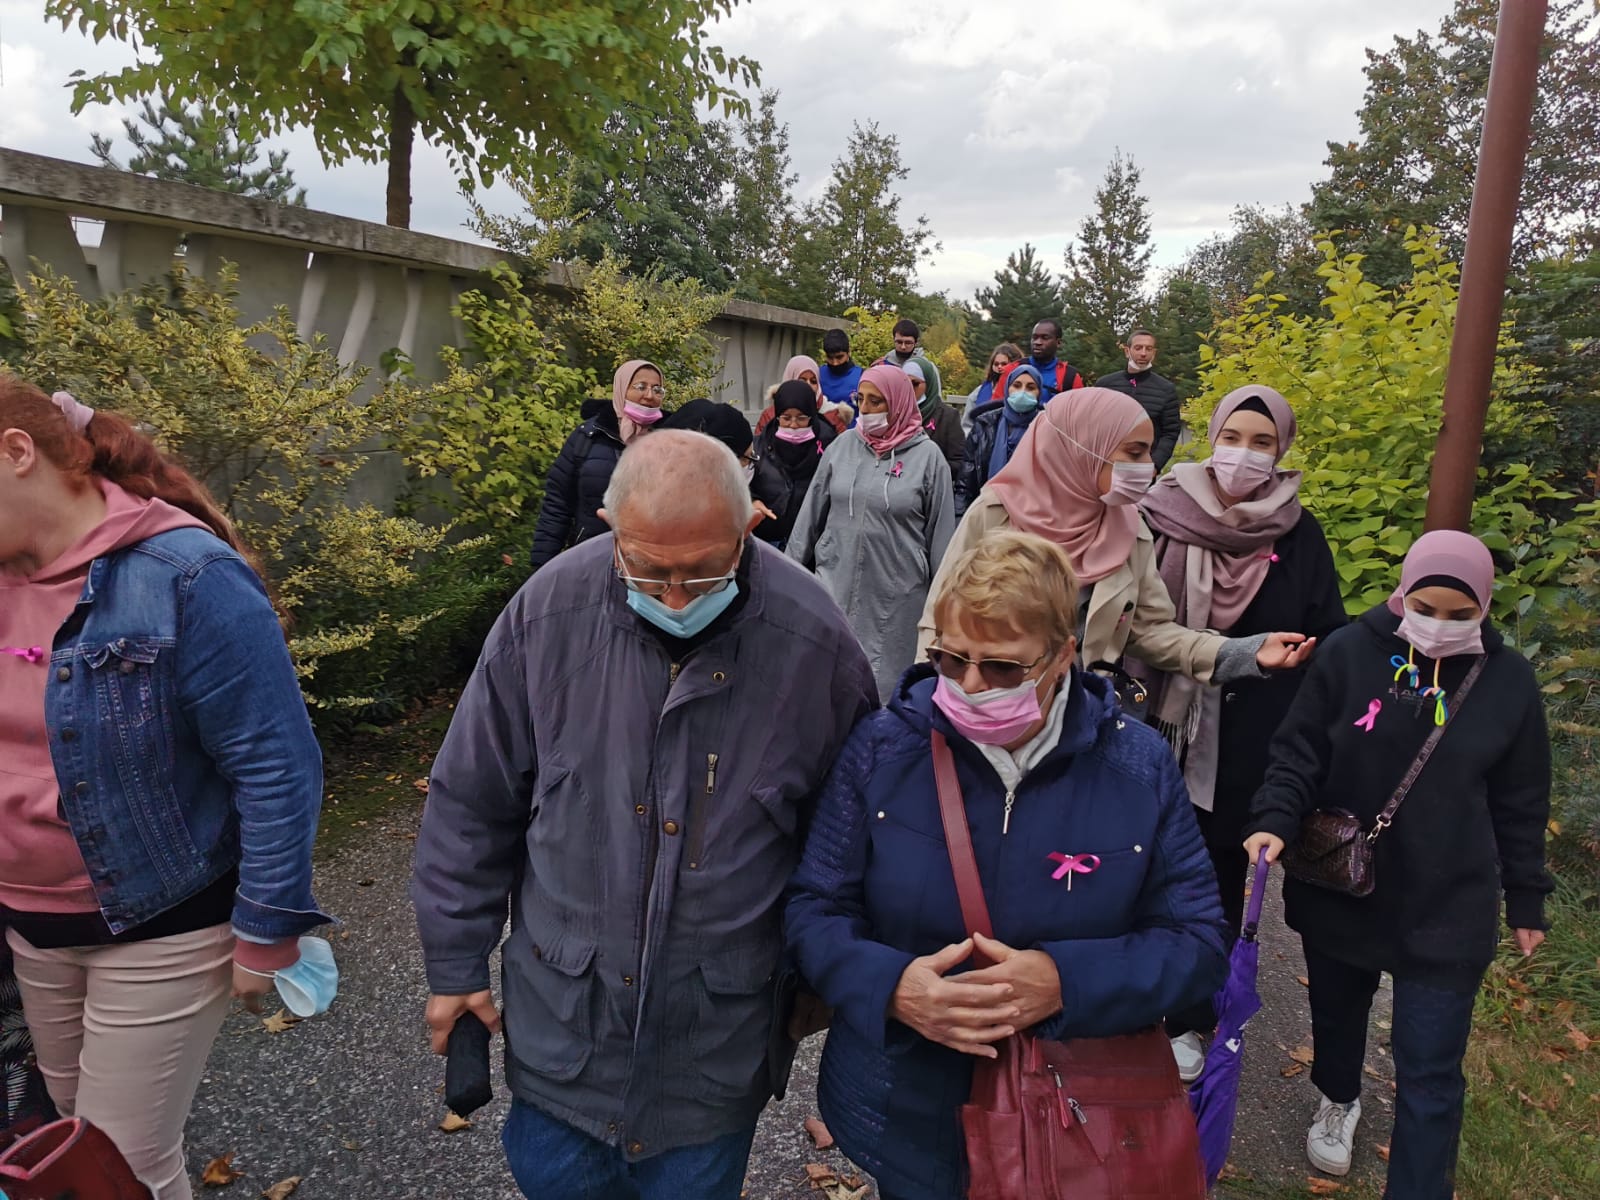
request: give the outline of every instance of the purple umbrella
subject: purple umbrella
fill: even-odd
[[[1241,934],[1232,951],[1228,981],[1213,999],[1217,1015],[1217,1030],[1200,1076],[1190,1087],[1190,1100],[1194,1109],[1208,1186],[1214,1185],[1228,1158],[1235,1121],[1243,1048],[1243,1027],[1263,1006],[1256,988],[1259,959],[1258,932],[1270,864],[1263,855],[1258,862]]]

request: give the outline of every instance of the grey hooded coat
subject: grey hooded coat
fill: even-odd
[[[485,990],[510,906],[502,968],[508,1080],[515,1097],[624,1152],[630,1162],[750,1126],[771,1092],[767,1062],[781,945],[780,896],[797,860],[816,795],[853,723],[874,705],[872,681],[863,654],[822,587],[774,550],[756,542],[748,548],[747,599],[718,632],[674,663],[664,643],[628,607],[613,571],[613,538],[604,534],[559,556],[521,587],[493,628],[434,765],[417,848],[413,895],[431,991],[452,996]]]

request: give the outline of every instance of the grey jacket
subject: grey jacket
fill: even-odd
[[[490,987],[489,960],[511,911],[502,969],[508,1081],[515,1096],[637,1159],[716,1138],[751,1123],[770,1094],[766,1062],[781,941],[780,896],[795,866],[816,794],[853,723],[873,706],[873,682],[861,650],[819,584],[766,545],[751,545],[747,601],[724,630],[676,663],[627,604],[613,572],[612,537],[604,534],[559,556],[522,586],[492,629],[433,768],[417,849],[413,894],[431,991],[461,995]]]
[[[788,541],[787,555],[815,572],[844,612],[869,657],[880,696],[887,702],[903,673],[917,658],[917,623],[955,527],[951,473],[938,446],[921,432],[888,455],[878,456],[860,435],[839,437],[824,454]]]

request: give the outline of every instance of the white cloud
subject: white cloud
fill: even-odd
[[[1032,153],[1069,149],[1082,143],[1108,110],[1113,99],[1110,68],[1102,63],[1077,61],[1055,61],[1041,71],[1006,68],[1000,71],[985,99],[981,127],[966,137],[966,144],[999,147],[1027,146]]]

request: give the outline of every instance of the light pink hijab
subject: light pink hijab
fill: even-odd
[[[781,379],[785,382],[795,380],[799,380],[802,373],[809,370],[817,381],[812,387],[821,399],[820,380],[822,376],[821,369],[814,358],[804,355],[798,355],[791,358],[786,365]]]
[[[1461,582],[1487,615],[1491,603],[1495,569],[1490,551],[1479,539],[1468,533],[1451,530],[1436,530],[1422,535],[1412,546],[1404,559],[1400,584],[1388,601],[1388,608],[1397,615],[1404,615],[1404,597],[1423,580],[1436,576],[1443,576]]]
[[[645,368],[653,369],[664,378],[664,374],[656,364],[647,360],[629,360],[617,368],[613,381],[613,406],[618,422],[620,437],[625,445],[648,427],[637,425],[626,415],[625,408],[628,390],[637,372]]]
[[[1141,520],[1134,505],[1109,507],[1102,502],[1098,481],[1100,469],[1136,426],[1149,419],[1143,407],[1129,395],[1092,386],[1058,394],[1028,428],[1009,463],[985,487],[1003,504],[1013,528],[1046,538],[1066,550],[1080,582],[1093,583],[1110,576],[1129,560]]]
[[[868,369],[862,374],[862,383],[872,383],[888,400],[888,427],[880,434],[869,433],[863,426],[858,425],[861,435],[877,455],[885,455],[905,444],[923,431],[918,405],[910,378],[901,369],[879,365]]]

